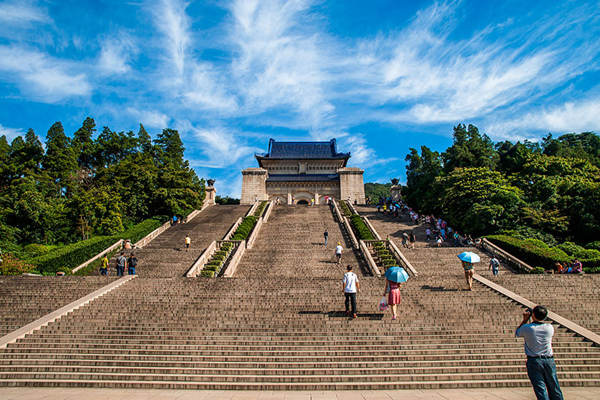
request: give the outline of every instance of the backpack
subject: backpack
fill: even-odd
[[[135,268],[137,265],[137,258],[132,257],[130,258],[129,259],[129,266]]]

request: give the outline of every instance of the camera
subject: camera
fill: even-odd
[[[527,307],[526,310],[527,313],[532,314],[533,310],[531,308]]]

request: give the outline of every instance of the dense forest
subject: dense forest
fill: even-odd
[[[403,191],[406,202],[421,212],[443,216],[452,226],[475,235],[503,233],[516,237],[538,239],[550,245],[554,245],[559,242],[570,241],[593,248],[598,247],[600,238],[600,137],[594,133],[566,134],[554,139],[550,134],[537,143],[527,141],[513,143],[509,141],[494,143],[485,134],[481,135],[476,126],[460,124],[454,128],[453,145],[441,154],[422,145],[420,152],[412,148],[407,156],[407,186]]]
[[[181,215],[201,206],[204,198],[204,181],[198,178],[184,158],[184,147],[177,130],[165,129],[157,135],[154,141],[141,124],[138,132],[116,132],[105,126],[98,134],[93,118],[86,118],[81,127],[71,135],[65,134],[62,124],[58,121],[49,128],[44,145],[31,128],[24,137],[18,136],[9,144],[5,136],[0,137],[0,247],[5,251],[14,251],[28,243],[63,244],[99,235],[114,235],[147,218],[159,215]]]

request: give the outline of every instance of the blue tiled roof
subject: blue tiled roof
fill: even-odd
[[[267,182],[324,182],[335,181],[339,180],[339,174],[275,174],[270,174],[268,178],[267,177]]]
[[[270,139],[269,144],[269,149],[268,153],[261,155],[257,155],[257,158],[274,159],[346,159],[350,157],[350,153],[338,153],[336,147],[336,140],[333,139],[328,142],[278,142],[273,139]]]

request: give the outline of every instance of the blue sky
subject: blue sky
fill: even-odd
[[[280,140],[326,140],[336,137],[341,151],[351,151],[350,165],[365,168],[365,181],[387,182],[391,177],[405,178],[405,157],[409,148],[424,145],[443,151],[451,142],[452,127],[460,122],[473,123],[495,140],[538,139],[547,133],[600,131],[600,3],[596,1],[366,1],[252,0],[228,1],[134,0],[130,1],[82,0],[28,1],[0,1],[0,133],[12,138],[32,127],[42,139],[52,123],[60,120],[71,135],[88,115],[95,119],[98,127],[137,131],[140,121],[153,136],[166,126],[180,130],[187,156],[200,177],[216,178],[218,193],[240,196],[242,168],[255,166],[254,152],[265,152],[270,136]]]

